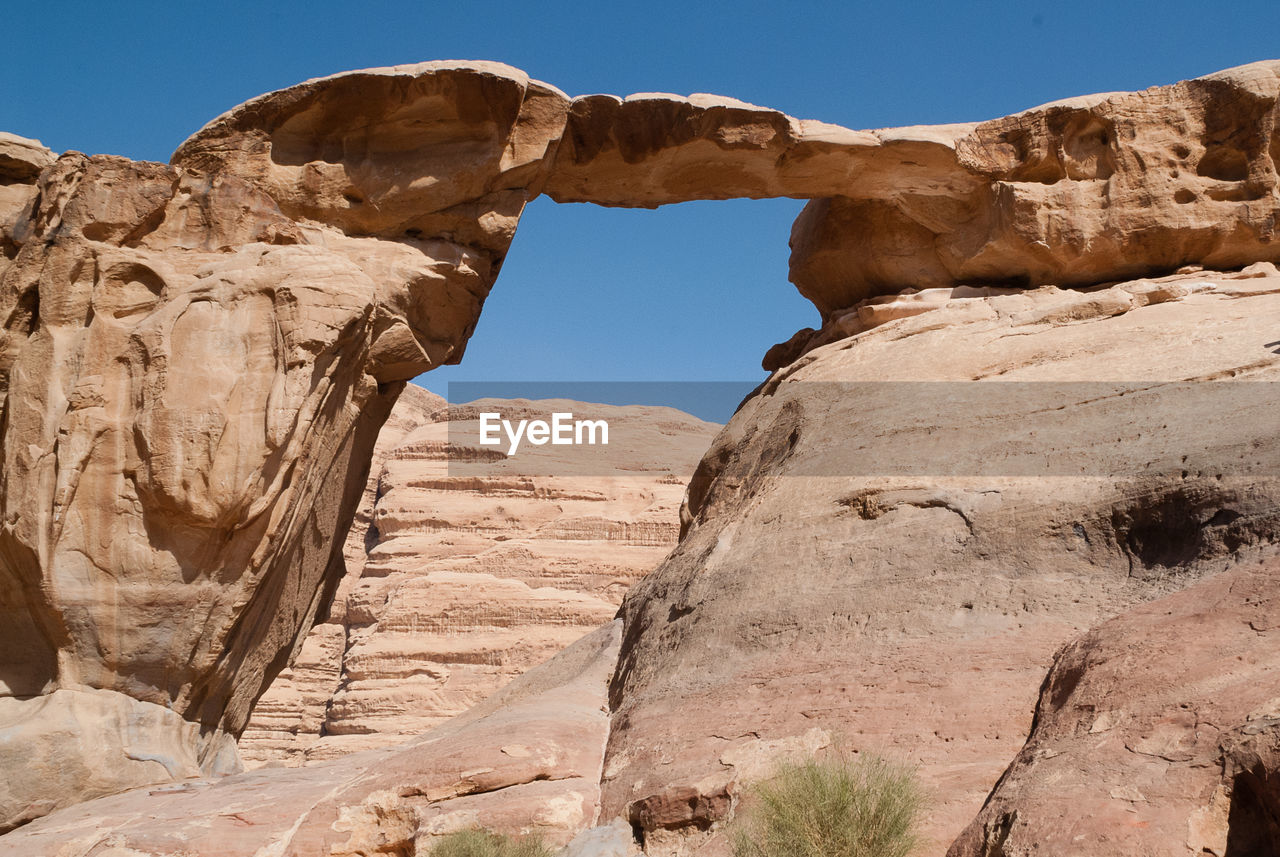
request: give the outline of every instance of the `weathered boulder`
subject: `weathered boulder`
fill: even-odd
[[[25,138],[6,132],[0,132],[0,185],[7,186],[17,184],[33,185],[43,169],[51,165],[55,159],[54,154],[37,140]]]
[[[1030,729],[1038,689],[1057,647],[1109,616],[1275,550],[1280,531],[1280,442],[1274,429],[1280,358],[1272,353],[1280,307],[1280,276],[1267,265],[1240,275],[1188,274],[1081,292],[1051,288],[987,296],[954,296],[821,347],[776,373],[734,416],[708,452],[690,485],[682,542],[661,566],[634,586],[623,603],[624,644],[611,691],[613,722],[604,772],[603,817],[620,816],[637,825],[649,855],[723,848],[718,832],[734,805],[740,784],[761,775],[768,758],[820,729],[831,742],[916,763],[931,795],[925,853],[940,853],[968,823]]]
[[[953,857],[1011,857],[1034,854],[1147,855],[1200,855],[1269,854],[1280,850],[1280,796],[1275,785],[1280,771],[1280,696],[1275,678],[1280,662],[1275,639],[1280,598],[1280,564],[1243,566],[1126,613],[1074,640],[1058,654],[1041,691],[1032,734],[978,815],[947,853]]]
[[[1167,87],[1073,98],[957,131],[932,161],[939,181],[948,176],[948,193],[923,192],[911,181],[887,193],[866,193],[855,177],[853,187],[808,204],[792,230],[791,279],[827,318],[865,298],[897,291],[969,284],[1036,286],[1086,285],[1169,273],[1189,263],[1227,269],[1261,261],[1280,261],[1277,219],[1280,214],[1280,62],[1269,60]]]
[[[234,743],[223,740],[210,752],[197,724],[184,719],[168,708],[105,690],[62,689],[27,700],[0,696],[0,771],[5,772],[0,787],[0,804],[13,825],[37,818],[68,803],[68,796],[87,798],[116,793],[143,783],[185,779],[208,774],[232,773],[238,767]]]
[[[41,171],[55,160],[53,153],[37,141],[0,131],[0,277],[17,252],[18,247],[12,231],[21,212],[37,194],[37,180]]]

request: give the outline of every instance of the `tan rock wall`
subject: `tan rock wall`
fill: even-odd
[[[686,532],[676,550],[627,594],[624,643],[611,691],[613,722],[604,772],[603,813],[640,825],[649,855],[725,849],[719,833],[758,759],[819,729],[848,750],[880,752],[917,765],[930,796],[924,853],[940,854],[974,815],[1029,731],[1041,682],[1057,648],[1107,617],[1276,551],[1280,538],[1280,456],[1273,420],[1280,360],[1267,346],[1280,313],[1280,275],[1268,264],[1238,275],[1194,273],[1083,292],[1050,288],[989,296],[953,297],[817,348],[778,372],[730,421],[698,468],[685,509]],[[1124,385],[1108,396],[1104,381]]]
[[[0,693],[11,699],[5,717],[35,740],[48,694],[81,690],[79,709],[99,703],[106,722],[141,702],[177,715],[132,719],[139,729],[175,731],[148,739],[155,746],[185,746],[194,723],[198,769],[215,773],[238,765],[229,743],[244,729],[252,704],[294,653],[342,578],[341,544],[359,502],[374,440],[406,378],[460,355],[514,228],[524,190],[486,191],[466,209],[422,225],[420,237],[391,241],[300,219],[292,195],[244,167],[245,177],[195,164],[168,166],[70,152],[51,164],[37,147],[5,138],[4,264],[0,271],[0,430],[4,434],[0,495]],[[0,828],[101,791],[98,778],[58,779],[48,769],[86,767],[113,771],[110,789],[182,776],[185,766],[130,765],[126,732],[105,731],[120,738],[95,746],[50,740],[56,751],[26,757],[0,806]],[[457,136],[478,164],[510,163],[529,83],[523,76],[454,67],[433,69],[428,81],[470,81],[495,99],[485,104],[501,122],[456,115],[458,103],[410,88],[384,92],[386,111],[408,110],[418,122],[435,117],[444,140]],[[421,174],[412,203],[420,215],[458,206],[453,192]],[[315,187],[289,164],[264,169]],[[374,206],[392,191],[375,181],[365,188]],[[305,205],[311,215],[333,200],[321,193]]]
[[[667,408],[617,408],[570,401],[559,405],[580,418],[626,420],[628,442],[610,464],[633,475],[574,474],[576,449],[551,447],[557,457],[540,461],[544,476],[519,477],[513,467],[497,464],[476,475],[452,474],[443,453],[450,440],[448,416],[473,417],[475,408],[447,409],[442,399],[410,386],[397,404],[376,448],[368,490],[347,543],[348,569],[329,623],[315,626],[293,667],[284,671],[259,702],[239,745],[249,768],[270,762],[296,764],[394,744],[463,712],[513,678],[612,618],[630,584],[654,567],[676,543],[684,486],[718,427]],[[520,402],[495,401],[492,408],[514,418],[523,411]]]

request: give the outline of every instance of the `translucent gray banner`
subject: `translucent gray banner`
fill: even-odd
[[[747,395],[740,424],[732,426],[735,455],[781,476],[1078,476],[1128,478],[1142,475],[1275,476],[1280,464],[1280,381],[1017,382],[984,380],[964,382],[789,382],[751,394],[748,382],[594,382],[532,385],[475,383],[449,385],[450,418],[438,449],[448,476],[619,476],[662,469],[671,463],[664,450],[699,426],[683,409],[727,415]],[[554,396],[510,398],[520,390]]]

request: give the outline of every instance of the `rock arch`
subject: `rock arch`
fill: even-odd
[[[180,147],[168,166],[70,152],[57,159],[26,143],[0,138],[0,287],[3,472],[0,476],[0,720],[34,750],[0,751],[0,766],[14,773],[0,797],[0,830],[97,793],[235,766],[232,745],[253,704],[330,597],[341,572],[340,541],[350,523],[378,429],[407,378],[460,359],[528,201],[534,197],[643,208],[695,199],[783,196],[812,199],[792,230],[792,280],[822,313],[827,330],[803,334],[774,356],[779,366],[853,323],[867,300],[904,290],[983,283],[1086,285],[1194,264],[1223,267],[1279,258],[1276,150],[1280,63],[1261,63],[1149,92],[1073,99],[983,124],[854,131],[711,95],[568,96],[505,65],[443,62],[341,74],[261,96],[217,118]],[[96,718],[102,734],[80,735],[75,724]],[[41,766],[67,770],[62,780],[47,780]]]

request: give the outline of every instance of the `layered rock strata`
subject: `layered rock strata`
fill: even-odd
[[[1083,293],[1052,289],[956,301],[815,350],[745,405],[705,457],[685,508],[686,535],[669,559],[628,594],[616,650],[597,635],[416,743],[296,769],[265,770],[181,788],[133,792],[64,810],[0,839],[0,853],[86,855],[106,843],[144,855],[187,853],[250,854],[267,845],[292,855],[360,853],[378,841],[393,853],[426,853],[433,835],[474,823],[514,832],[538,829],[562,841],[584,827],[621,817],[650,854],[716,852],[744,784],[768,775],[774,761],[840,744],[915,761],[931,793],[928,853],[940,853],[973,815],[1030,730],[1038,689],[1056,648],[1105,618],[1203,580],[1184,600],[1144,608],[1116,622],[1148,624],[1192,608],[1200,629],[1222,604],[1225,648],[1191,671],[1207,680],[1220,661],[1244,657],[1229,673],[1253,685],[1227,713],[1263,711],[1248,701],[1267,692],[1265,657],[1251,655],[1243,620],[1266,612],[1254,559],[1276,554],[1280,482],[1257,463],[1280,463],[1272,432],[1277,361],[1261,338],[1279,311],[1280,275],[1259,268],[1238,277],[1186,275]],[[1179,619],[1143,660],[1150,694],[1117,696],[1114,740],[1154,735],[1181,748],[1196,735],[1169,700],[1203,696],[1195,681],[1181,691],[1167,669],[1186,624]],[[1232,805],[1220,769],[1197,762],[1178,769],[1199,784],[1178,798],[1203,825],[1206,843],[1222,842],[1221,816]],[[1062,822],[1061,802],[1029,776],[1020,792],[1000,787],[990,806],[1029,807],[1028,840]],[[521,707],[525,687],[545,688],[546,720],[558,729],[555,769],[519,767],[544,718]],[[1121,636],[1107,666],[1062,717],[1077,718],[1131,669],[1129,636]],[[920,473],[865,475],[867,449],[920,463]],[[1028,745],[1079,755],[1087,746],[1068,723]],[[863,384],[861,371],[898,365],[901,377]],[[1240,756],[1239,770],[1264,783],[1271,768]],[[567,697],[596,712],[584,721],[560,709]],[[1187,398],[1185,378],[1225,389]],[[972,447],[939,447],[938,437],[968,437]],[[1017,772],[1052,757],[1027,750]],[[1123,386],[1112,397],[1094,395],[1110,378]],[[465,751],[434,741],[466,733]],[[961,391],[990,386],[990,398],[964,399]],[[985,430],[966,421],[976,400]],[[1087,780],[1086,760],[1063,762]],[[954,400],[951,409],[938,407],[937,390]],[[432,759],[463,760],[440,772]],[[496,729],[470,733],[492,715]],[[1050,461],[1053,475],[1026,474]],[[1195,354],[1171,367],[1171,352]],[[1197,401],[1210,407],[1177,418]]]
[[[317,623],[307,635],[293,661],[277,677],[256,704],[238,746],[242,760],[250,768],[269,761],[290,761],[300,757],[322,732],[330,700],[342,682],[342,660],[347,641],[346,616],[347,597],[360,578],[366,562],[380,475],[388,455],[406,434],[431,419],[431,414],[446,405],[444,399],[412,383],[405,387],[378,436],[371,460],[370,474],[354,518],[352,528],[343,546],[345,573],[337,588],[325,621]]]
[[[261,699],[238,746],[248,765],[279,761],[291,764],[397,743],[464,711],[511,679],[613,617],[629,584],[659,563],[677,540],[683,488],[718,427],[669,408],[606,406],[561,400],[552,406],[509,399],[446,408],[443,401],[411,385],[397,404],[376,448],[369,490],[347,543],[348,569],[329,622],[313,628],[298,658]],[[550,446],[465,472],[446,457],[492,452],[478,447],[477,411],[487,408],[512,420],[545,416],[548,409],[609,422],[615,435],[607,467],[581,467],[579,447]]]

